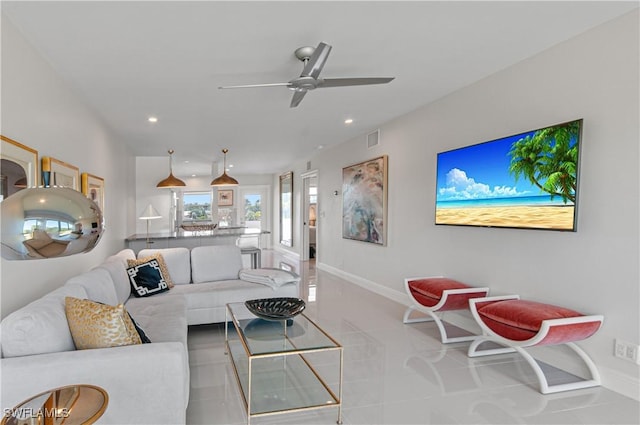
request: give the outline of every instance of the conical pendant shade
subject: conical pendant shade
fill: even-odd
[[[223,149],[222,151],[224,155],[224,163],[223,174],[213,180],[210,184],[212,186],[236,186],[240,183],[236,179],[230,176],[226,172],[226,154],[228,153],[228,149]]]
[[[173,176],[172,171],[172,155],[175,151],[171,149],[168,151],[170,162],[170,173],[168,177],[158,183],[157,186],[159,188],[165,188],[182,187],[186,186],[185,182]]]

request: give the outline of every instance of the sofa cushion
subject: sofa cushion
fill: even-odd
[[[127,345],[142,344],[141,339],[134,324],[123,305],[112,306],[85,299],[80,299],[73,297],[65,297],[65,312],[76,349],[106,348]]]
[[[531,338],[537,334],[540,329],[543,320],[557,319],[582,316],[583,314],[573,310],[548,304],[541,303],[530,301],[513,299],[489,303],[478,308],[478,312],[485,324],[495,332],[500,335],[508,339],[515,340],[526,340]]]
[[[143,344],[150,343],[151,343],[151,341],[145,332],[136,320],[135,321],[129,312],[127,312],[128,315],[134,326],[134,327],[138,334]]]
[[[182,295],[174,293],[177,288],[185,287],[190,285],[178,285],[177,287],[168,292],[153,297],[152,300],[144,298],[130,298],[125,305],[125,306],[135,320],[144,330],[146,334],[153,343],[164,342],[179,342],[183,343],[186,350],[188,332],[186,300]]]
[[[100,302],[105,304],[114,305],[118,303],[118,298],[111,275],[105,269],[94,269],[92,270],[71,278],[67,282],[67,284],[77,284],[84,287],[90,300]]]
[[[167,267],[172,280],[176,285],[185,284],[189,284],[191,281],[190,250],[181,246],[177,248],[153,249],[143,249],[138,254],[138,258],[142,258],[150,256],[156,253],[161,253]]]
[[[129,277],[126,270],[127,266],[126,259],[115,257],[117,256],[111,256],[106,261],[95,268],[96,269],[101,269],[106,271],[110,274],[116,294],[116,302],[109,304],[118,304],[123,303],[131,296],[131,285],[129,281]]]
[[[41,298],[14,312],[3,319],[1,323],[2,347],[2,357],[13,357],[76,350],[68,325],[65,312],[65,297],[69,296],[86,299],[87,295],[85,288],[79,285],[64,285]]]
[[[132,289],[132,294],[136,297],[147,297],[170,290],[169,288],[158,261],[155,257],[151,259],[136,265],[127,268],[127,272],[129,276]]]
[[[204,246],[196,247],[191,250],[191,259],[192,277],[193,283],[197,283],[226,280],[231,280],[238,279],[239,273],[243,266],[241,252],[240,248],[234,245],[216,245],[212,246]]]
[[[229,280],[215,281],[189,285],[179,285],[170,291],[160,295],[153,299],[172,298],[180,294],[186,299],[187,311],[187,319],[189,325],[224,322],[225,318],[226,303],[243,302],[250,299],[276,297],[299,297],[299,286],[297,282],[285,284],[275,290],[267,286],[235,279]]]
[[[157,252],[145,257],[140,257],[137,259],[131,259],[127,260],[127,266],[128,268],[145,263],[151,260],[157,260],[161,272],[169,288],[171,288],[175,286],[174,282],[173,282],[167,266],[162,254]]]

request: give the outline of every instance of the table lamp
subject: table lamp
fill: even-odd
[[[158,219],[163,218],[150,203],[144,210],[139,218],[140,219],[147,220],[146,237],[146,248],[149,248],[150,243],[149,232],[149,221],[154,219]]]

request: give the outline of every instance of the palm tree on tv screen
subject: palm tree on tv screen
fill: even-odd
[[[542,129],[517,141],[513,144],[509,153],[511,160],[509,171],[517,179],[522,176],[545,192],[549,193],[552,199],[556,196],[560,196],[565,204],[569,201],[575,204],[575,197],[577,182],[576,173],[578,158],[578,139],[580,128],[580,121],[576,121],[565,124]]]

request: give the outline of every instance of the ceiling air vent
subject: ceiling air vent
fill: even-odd
[[[374,131],[368,134],[366,139],[368,148],[371,148],[380,144],[380,130],[378,129]]]

